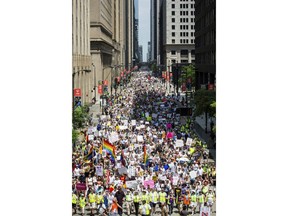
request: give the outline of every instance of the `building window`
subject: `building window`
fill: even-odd
[[[191,16],[195,15],[194,14],[194,11],[191,11]]]
[[[175,25],[173,25],[171,26],[173,30],[175,29]]]
[[[194,25],[191,25],[191,29],[194,29]]]
[[[175,18],[172,18],[171,21],[174,22],[175,22]]]
[[[172,32],[172,37],[175,37],[175,32]]]
[[[189,22],[188,19],[189,18],[186,18],[186,22]]]
[[[175,11],[171,11],[171,15],[175,15]]]
[[[180,18],[180,22],[182,22],[182,18]]]
[[[174,8],[175,8],[175,4],[171,4],[171,7]]]
[[[174,50],[172,50],[171,53],[171,55],[176,55],[176,51]]]
[[[172,39],[172,44],[175,44],[175,39]]]
[[[191,32],[191,37],[194,37],[194,32]]]
[[[180,4],[180,8],[182,8],[182,4]]]
[[[180,39],[180,43],[182,43],[182,39]]]
[[[182,30],[182,25],[180,25],[180,30]]]

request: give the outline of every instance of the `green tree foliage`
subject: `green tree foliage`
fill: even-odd
[[[88,117],[89,107],[87,105],[80,107],[80,106],[75,109],[73,113],[73,128],[76,129],[83,128],[84,124]]]
[[[215,100],[216,102],[216,91],[201,89],[195,92],[195,94],[194,101],[195,99],[195,104],[196,108],[194,113],[195,117],[200,115],[205,114],[206,129],[205,129],[207,133],[207,114],[211,115],[209,116],[214,116],[216,113],[216,108],[211,107],[211,105]]]
[[[72,143],[75,144],[78,139],[80,132],[74,129],[72,129]]]
[[[212,104],[210,104],[212,111],[214,114],[213,116],[216,117],[216,101],[213,101]],[[212,131],[215,133],[216,133],[216,123],[213,127]]]
[[[184,66],[181,67],[181,71],[182,71],[181,75],[179,79],[179,84],[181,85],[182,83],[186,83],[186,82],[189,78],[191,81],[191,86],[189,87],[194,87],[195,85],[195,66],[191,64],[190,65]]]

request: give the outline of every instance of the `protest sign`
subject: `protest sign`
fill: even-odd
[[[128,120],[122,120],[123,125],[128,126]]]
[[[154,188],[154,181],[152,180],[145,180],[144,183],[144,187],[147,188],[148,188],[149,185],[149,188]]]
[[[97,166],[95,167],[96,171],[96,175],[99,176],[103,176],[103,166]]]
[[[125,174],[127,175],[128,174],[127,169],[126,167],[120,167],[122,168],[118,168],[118,171],[120,175]]]
[[[204,206],[202,208],[201,206],[200,212],[200,216],[210,216],[210,207]]]
[[[177,185],[178,181],[179,178],[177,176],[173,176],[175,177],[172,177],[172,183],[173,185]]]
[[[176,139],[175,146],[176,147],[180,147],[184,146],[184,144],[183,140],[179,139],[177,141]]]
[[[146,112],[145,115],[146,118],[149,117],[149,112]]]
[[[129,188],[137,188],[138,183],[136,182],[138,181],[135,180],[131,181],[126,181],[126,187]]]
[[[131,120],[131,125],[134,126],[136,125],[136,120]]]
[[[119,139],[118,133],[114,132],[113,131],[109,137],[109,142],[112,143],[117,142]]]
[[[157,118],[157,114],[153,113],[152,116],[152,118]]]
[[[119,130],[125,130],[129,128],[125,125],[120,125],[119,128]]]
[[[139,136],[137,136],[137,141],[140,142],[144,142],[143,136],[141,135]]]
[[[88,139],[89,141],[94,139],[94,135],[92,134],[93,135],[88,135]]]
[[[191,138],[187,138],[186,145],[191,145],[193,141],[193,139]]]

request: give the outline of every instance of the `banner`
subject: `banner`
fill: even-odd
[[[138,181],[134,180],[132,181],[126,181],[126,187],[132,189],[133,188],[137,188],[138,183],[136,182]]]
[[[99,85],[98,88],[98,94],[102,94],[103,92],[102,85]]]
[[[76,190],[79,191],[85,191],[86,189],[86,183],[77,183],[76,186]]]
[[[192,138],[187,138],[186,145],[191,145],[193,141]]]
[[[80,88],[76,88],[75,90],[74,88],[74,97],[81,97],[81,89]]]

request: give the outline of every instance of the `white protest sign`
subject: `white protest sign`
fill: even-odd
[[[157,118],[157,114],[153,113],[152,116],[152,118]]]
[[[101,166],[96,166],[96,172],[97,176],[103,176],[103,167]]]
[[[131,120],[131,125],[134,126],[136,125],[136,120]]]
[[[122,120],[122,122],[126,127],[128,124],[128,120]]]
[[[146,125],[149,125],[149,122],[145,122]]]
[[[167,114],[167,118],[171,118],[172,116],[172,114]]]
[[[159,176],[159,180],[165,181],[167,178],[166,176]]]
[[[179,139],[177,141],[176,139],[175,146],[176,147],[180,147],[184,146],[184,144],[183,140]]]
[[[119,139],[118,133],[114,132],[113,131],[109,137],[109,142],[112,143],[117,142]]]
[[[178,181],[179,178],[177,176],[173,176],[175,177],[172,177],[172,183],[173,185],[177,185]]]
[[[140,125],[140,129],[146,128],[145,127],[145,125]]]
[[[128,127],[125,125],[120,125],[119,128],[121,130],[126,130]]]
[[[118,168],[118,171],[120,175],[124,174],[128,174],[127,169],[126,167],[120,167],[122,168]]]
[[[144,142],[143,136],[141,135],[139,136],[137,136],[137,141],[140,142]]]
[[[193,139],[191,138],[187,138],[186,145],[191,145],[193,141]]]
[[[139,144],[134,144],[134,148],[137,148],[142,146]]]
[[[146,112],[145,115],[146,119],[149,115],[149,112]]]
[[[94,135],[88,135],[88,139],[89,141],[94,139]]]
[[[126,187],[129,188],[137,188],[138,183],[136,182],[138,181],[135,180],[131,181],[126,181]]]

